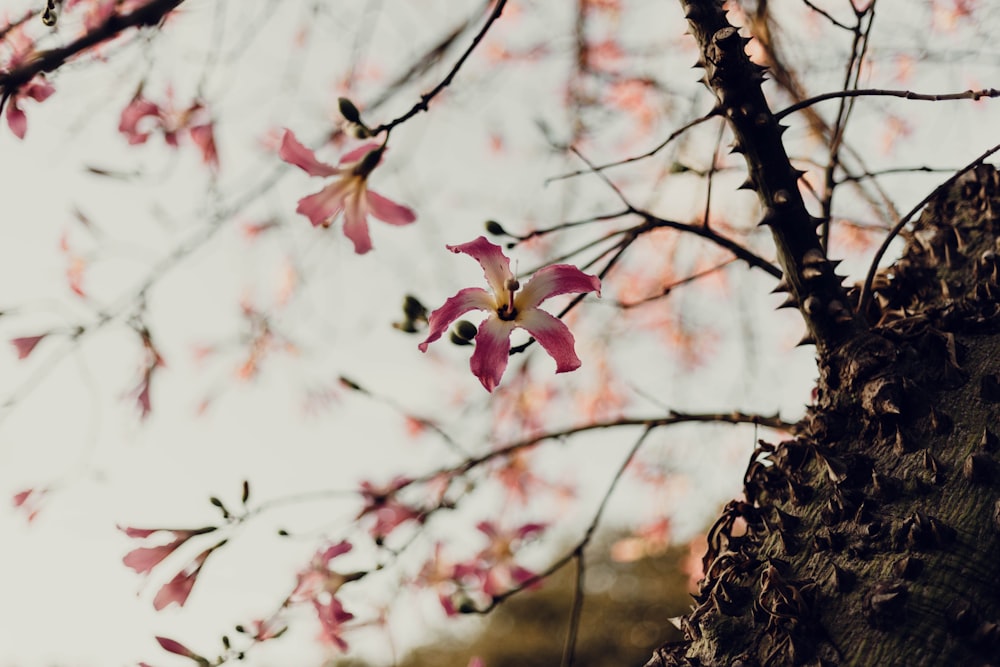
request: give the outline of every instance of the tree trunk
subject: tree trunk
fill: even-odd
[[[710,532],[705,572],[693,611],[681,621],[686,640],[660,647],[648,666],[770,665],[975,666],[1000,663],[1000,294],[1000,172],[980,164],[931,201],[909,233],[902,258],[874,278],[872,306],[858,314],[857,289],[847,294],[846,303],[856,320],[840,317],[818,321],[802,308],[811,332],[823,336],[817,345],[820,376],[816,399],[792,441],[758,446],[745,474],[744,500],[731,502]],[[712,63],[731,36],[717,23],[706,23],[705,12],[720,9],[716,0],[685,3],[692,29],[702,44],[708,81],[728,113],[724,77]],[[814,286],[795,257],[784,264],[796,302],[811,298],[827,313],[839,295],[828,285]],[[747,156],[752,176],[762,158],[759,150]],[[753,181],[768,211],[768,198],[757,176]]]

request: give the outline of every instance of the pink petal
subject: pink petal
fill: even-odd
[[[498,385],[508,363],[510,345],[509,338],[515,326],[515,322],[502,320],[495,316],[490,316],[480,326],[475,341],[475,349],[470,360],[470,367],[474,375],[478,377],[486,390],[490,392]]]
[[[154,598],[153,604],[155,611],[160,611],[171,604],[184,605],[192,590],[197,576],[197,571],[191,574],[187,574],[185,570],[181,570],[172,580],[161,587]]]
[[[46,337],[47,333],[41,335],[15,338],[11,342],[16,349],[19,359],[24,359],[28,357],[42,339]]]
[[[139,574],[148,574],[153,568],[159,564],[179,547],[182,541],[176,541],[168,544],[155,547],[143,548],[138,548],[131,551],[123,557],[123,561],[124,565],[132,569]]]
[[[29,490],[22,491],[14,495],[12,500],[15,507],[21,507],[34,492],[34,489],[27,489]]]
[[[545,530],[547,524],[539,523],[529,523],[520,527],[516,532],[517,538],[522,540],[533,536]]]
[[[128,537],[135,538],[144,538],[165,529],[143,529],[131,527],[124,527],[119,525],[117,528],[125,533]]]
[[[531,580],[537,576],[535,572],[514,564],[512,564],[509,569],[511,577],[519,586],[523,586],[527,582]]]
[[[306,216],[314,226],[328,226],[332,223],[332,219],[338,215],[343,208],[345,196],[354,182],[352,179],[342,179],[332,183],[319,192],[305,197],[299,200],[296,212]]]
[[[197,556],[169,582],[161,587],[154,598],[153,605],[155,610],[159,611],[171,604],[175,603],[179,606],[183,606],[190,595],[199,573],[205,562],[212,552],[222,544],[218,544],[205,550]]]
[[[20,139],[24,138],[27,128],[26,117],[24,113],[17,105],[17,98],[13,96],[8,102],[7,114],[6,114],[9,127],[14,135]]]
[[[360,162],[367,154],[379,148],[377,143],[370,142],[350,151],[341,157],[339,164],[343,165]]]
[[[210,123],[191,127],[189,131],[191,138],[199,149],[202,155],[203,162],[214,169],[219,167],[219,162],[217,148],[215,142],[213,125]]]
[[[283,136],[278,156],[283,160],[302,169],[312,176],[331,176],[341,173],[340,169],[331,165],[318,161],[314,153],[299,142],[292,131],[286,130]]]
[[[376,193],[369,190],[366,194],[370,212],[375,217],[384,222],[395,225],[404,225],[412,223],[416,220],[416,214],[412,209],[394,202]]]
[[[491,310],[495,308],[494,298],[487,292],[480,288],[465,288],[450,298],[440,307],[431,313],[428,322],[429,333],[427,337],[418,347],[422,352],[426,352],[428,345],[440,338],[453,322],[470,310]]]
[[[50,83],[40,78],[33,81],[25,87],[21,94],[31,98],[38,102],[43,102],[55,92],[55,88]]]
[[[515,278],[509,269],[510,260],[504,255],[500,246],[491,243],[485,237],[481,236],[472,242],[446,247],[454,253],[464,253],[476,259],[482,267],[486,278],[497,298],[497,308],[506,304],[507,280]]]
[[[496,527],[493,522],[487,521],[482,521],[477,524],[476,528],[492,539],[496,538],[498,534]]]
[[[595,276],[589,275],[584,273],[574,266],[564,264],[548,266],[537,271],[520,292],[516,294],[515,301],[516,308],[521,311],[535,308],[547,299],[553,296],[569,293],[582,293],[594,291],[600,296],[600,280]]]
[[[575,352],[574,345],[574,339],[570,331],[562,321],[544,311],[535,308],[519,312],[517,319],[517,325],[527,330],[557,363],[556,373],[573,371],[580,367],[581,363]]]
[[[353,545],[345,540],[329,547],[319,555],[319,557],[325,567],[329,562],[329,561],[338,556],[351,551]]]
[[[162,648],[168,652],[191,658],[199,657],[189,649],[175,640],[163,637],[157,636],[155,638]]]
[[[364,254],[373,249],[367,222],[366,194],[363,179],[358,188],[346,194],[344,198],[344,234],[353,242],[356,254]]]
[[[139,132],[138,125],[143,118],[150,116],[160,117],[160,110],[159,106],[138,96],[130,102],[122,112],[118,129],[121,133],[125,134],[130,144],[137,144],[144,143],[149,137],[148,133]]]
[[[146,419],[151,412],[150,375],[148,372],[139,386],[136,396],[136,403],[139,407],[141,419]]]

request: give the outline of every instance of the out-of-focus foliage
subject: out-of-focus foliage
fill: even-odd
[[[626,667],[644,664],[654,648],[667,641],[679,639],[681,635],[667,620],[689,610],[688,575],[681,569],[689,550],[685,547],[673,547],[661,554],[632,562],[617,562],[606,558],[589,563],[585,588],[586,593],[575,655],[576,667]],[[542,589],[511,598],[485,619],[481,631],[471,638],[447,637],[429,639],[427,644],[399,661],[398,667],[467,667],[472,657],[479,657],[486,667],[551,667],[560,663],[573,600],[575,574],[569,566],[552,577]],[[346,660],[328,663],[327,667],[367,667],[365,662]]]

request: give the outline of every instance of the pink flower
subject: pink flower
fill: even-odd
[[[118,130],[125,135],[129,144],[133,145],[145,143],[150,135],[150,131],[140,131],[139,125],[142,120],[148,117],[156,119],[148,124],[151,131],[160,121],[160,106],[140,96],[134,97],[122,112]]]
[[[314,599],[324,592],[334,595],[344,583],[350,580],[350,575],[344,575],[329,568],[330,561],[352,549],[352,545],[345,540],[318,551],[313,557],[308,568],[298,574],[296,587],[291,595],[291,600],[298,601]]]
[[[452,323],[465,313],[475,309],[492,311],[480,325],[475,340],[475,350],[469,362],[472,372],[490,393],[498,385],[507,365],[510,347],[509,337],[515,328],[526,329],[556,362],[556,373],[572,371],[582,365],[574,350],[574,339],[568,328],[557,318],[539,308],[541,303],[553,296],[569,293],[585,293],[595,290],[600,297],[600,279],[569,265],[553,265],[540,269],[521,290],[519,282],[510,271],[509,261],[500,248],[483,237],[469,243],[446,247],[453,252],[468,254],[480,263],[493,293],[480,288],[464,288],[429,316],[429,336],[418,347],[425,352],[429,344],[440,338]]]
[[[348,650],[348,645],[342,637],[344,623],[354,618],[353,614],[344,610],[343,606],[338,599],[334,597],[328,603],[324,604],[314,600],[313,604],[322,628],[321,640],[336,646],[342,651]]]
[[[6,115],[8,126],[18,139],[23,139],[27,129],[27,121],[25,113],[19,106],[19,102],[29,98],[37,102],[43,102],[56,91],[42,76],[37,76],[33,80],[16,91],[8,101]]]
[[[298,167],[310,175],[324,177],[339,176],[319,192],[300,199],[296,211],[308,218],[314,226],[329,227],[337,215],[344,211],[344,233],[353,242],[356,254],[364,254],[372,248],[367,221],[369,213],[380,220],[393,225],[405,225],[415,221],[417,215],[410,209],[367,189],[367,178],[381,160],[385,147],[371,142],[349,152],[342,157],[338,167],[318,161],[313,152],[298,142],[293,132],[286,129],[279,152],[281,159]]]
[[[16,338],[11,340],[12,345],[15,347],[18,355],[18,359],[24,359],[28,357],[41,340],[45,338],[48,334],[42,334],[40,335]]]
[[[208,112],[200,102],[195,101],[186,109],[174,108],[172,90],[168,89],[166,102],[162,106],[143,97],[142,92],[138,93],[122,111],[118,129],[132,145],[145,143],[151,135],[153,130],[159,129],[168,145],[175,148],[179,146],[181,134],[185,132],[201,153],[202,161],[213,169],[219,168],[219,160],[214,135],[214,124],[207,118]]]
[[[168,543],[151,547],[142,547],[134,549],[123,557],[123,564],[140,574],[147,574],[187,541],[193,537],[215,531],[216,527],[207,527],[199,529],[184,530],[158,529],[144,529],[118,526],[130,538],[144,539],[156,533],[162,532],[171,534],[174,538]]]
[[[422,521],[424,514],[419,509],[406,504],[397,498],[398,491],[410,484],[411,480],[404,477],[396,477],[386,486],[378,487],[368,481],[363,481],[361,485],[361,494],[365,501],[365,506],[357,517],[359,519],[366,516],[373,516],[376,522],[369,530],[370,534],[378,541],[382,540],[390,534],[395,528],[409,520]]]
[[[435,544],[433,557],[426,562],[414,581],[417,586],[434,590],[437,594],[440,603],[447,616],[454,616],[458,614],[455,602],[459,593],[464,592],[458,579],[465,574],[476,574],[458,567],[443,555],[443,546],[440,542]]]
[[[476,527],[490,539],[490,544],[477,556],[480,563],[479,574],[485,594],[495,596],[517,587],[524,586],[538,575],[533,572],[517,564],[515,560],[515,552],[525,541],[534,537],[545,529],[545,524],[528,523],[513,531],[499,529],[493,522],[482,521]]]

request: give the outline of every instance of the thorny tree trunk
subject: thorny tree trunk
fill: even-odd
[[[817,398],[793,440],[757,448],[745,475],[745,500],[731,502],[710,532],[705,575],[692,613],[682,620],[686,640],[661,647],[649,662],[650,667],[763,665],[981,666],[1000,662],[1000,333],[1000,172],[981,164],[930,203],[909,233],[903,257],[875,278],[875,298],[864,318],[856,314],[858,296],[821,281],[833,268],[786,253],[788,218],[774,223],[790,193],[769,193],[760,171],[789,169],[784,165],[761,166],[777,148],[769,143],[771,114],[748,96],[760,83],[729,91],[734,40],[715,0],[685,2],[692,31],[702,44],[707,81],[729,117],[748,116],[763,129],[764,145],[745,150],[752,177],[775,235],[790,291],[817,342],[820,377]],[[738,145],[761,138],[743,135],[734,121]],[[837,303],[845,304],[853,319],[843,316]]]

